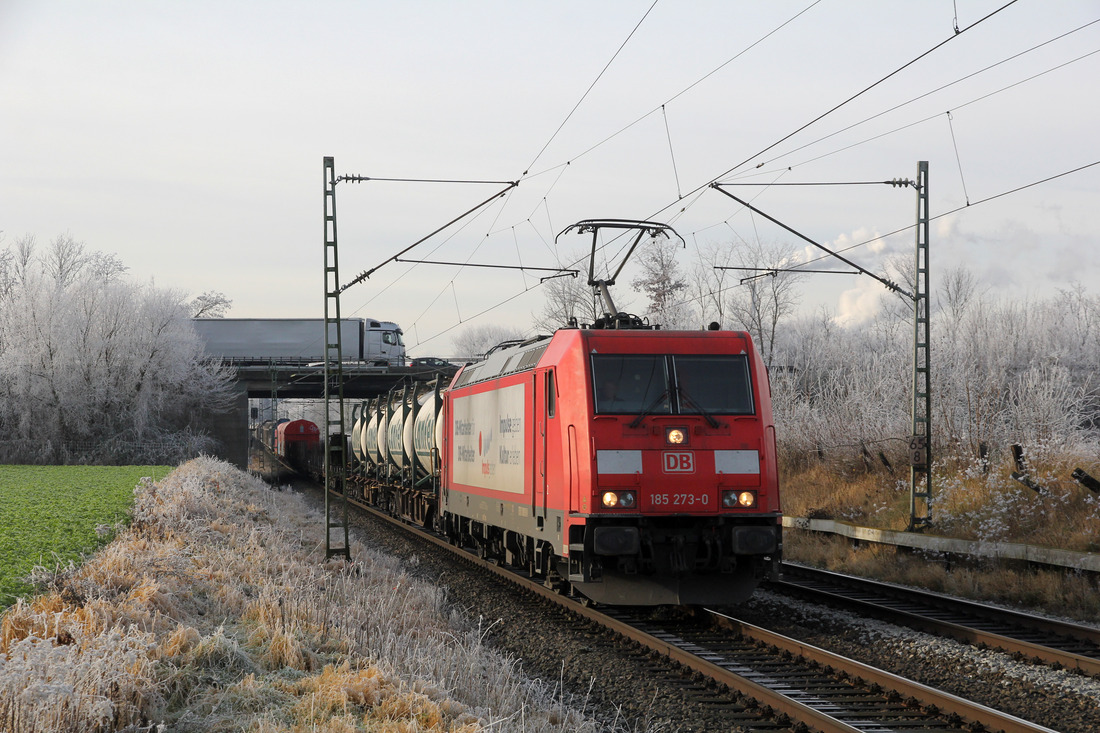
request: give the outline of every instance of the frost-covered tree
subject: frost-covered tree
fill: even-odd
[[[717,322],[720,326],[727,327],[727,290],[737,283],[734,272],[726,268],[734,265],[734,247],[727,243],[710,242],[699,246],[696,259],[691,268],[691,273],[688,284],[688,294],[701,314],[701,322],[706,324]]]
[[[773,355],[779,337],[780,323],[793,316],[800,301],[801,285],[808,275],[788,270],[799,262],[796,258],[798,250],[790,243],[766,243],[739,245],[736,256],[738,267],[745,268],[740,285],[728,291],[727,309],[733,320],[750,333],[769,368],[774,362]]]
[[[632,286],[648,299],[646,315],[652,323],[661,325],[664,329],[697,329],[703,326],[689,304],[688,287],[677,259],[675,246],[663,239],[652,239],[639,249],[637,255],[640,272],[632,282]]]
[[[453,346],[456,356],[465,359],[472,359],[483,355],[495,346],[506,341],[523,338],[523,332],[518,328],[487,324],[485,325],[468,327],[453,339]]]
[[[1100,445],[1100,318],[1100,299],[1076,285],[1045,301],[1003,298],[982,289],[968,272],[947,271],[930,326],[933,452],[937,462],[970,465],[985,457],[1007,456],[1011,444],[1023,444],[1028,455],[1061,451],[1092,456]],[[913,345],[911,308],[884,307],[872,321],[857,328],[839,325],[826,314],[794,320],[783,330],[780,344],[782,371],[771,374],[778,431],[786,458],[796,462],[816,456],[858,456],[859,446],[872,446],[903,466],[910,421]],[[899,302],[894,295],[882,295],[889,307]]]
[[[122,276],[125,270],[116,256],[85,252],[85,246],[67,235],[59,238],[39,258],[32,238],[23,238],[1,258],[0,274],[9,284],[0,297],[0,429],[7,440],[0,447],[8,460],[37,461],[91,460],[108,462],[123,461],[172,460],[213,448],[200,423],[204,413],[222,408],[228,396],[231,377],[223,367],[208,360],[190,323],[183,293],[130,282]]]
[[[592,324],[601,314],[593,289],[588,283],[587,274],[583,267],[587,260],[587,255],[574,254],[567,260],[576,264],[567,269],[582,270],[575,276],[566,275],[555,277],[544,282],[541,288],[544,295],[544,305],[542,311],[534,317],[533,322],[536,330],[541,333],[551,333],[575,320],[578,324]]]
[[[196,297],[188,303],[191,318],[224,318],[232,305],[232,300],[220,291],[209,290]]]

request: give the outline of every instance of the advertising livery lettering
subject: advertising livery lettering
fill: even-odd
[[[453,402],[454,419],[452,456],[453,460],[453,479],[456,484],[511,493],[524,493],[525,441],[525,387],[521,383],[500,389],[455,398]]]

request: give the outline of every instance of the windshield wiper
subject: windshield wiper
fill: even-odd
[[[666,389],[644,409],[637,416],[627,427],[636,428],[640,426],[645,417],[653,411],[657,406],[659,404],[669,396],[669,391]]]
[[[677,393],[681,401],[693,406],[698,412],[704,416],[708,423],[712,428],[716,428],[720,427],[720,423],[692,397],[679,387],[677,387]]]

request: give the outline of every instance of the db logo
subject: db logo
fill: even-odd
[[[663,469],[665,473],[695,473],[693,452],[665,452],[663,455],[664,464]]]

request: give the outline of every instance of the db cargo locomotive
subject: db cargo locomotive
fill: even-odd
[[[351,436],[353,453],[368,471],[356,489],[366,501],[439,531],[479,552],[600,602],[613,605],[730,604],[746,600],[761,578],[776,571],[781,549],[781,520],[773,422],[767,376],[761,359],[747,333],[716,331],[603,330],[574,328],[507,347],[461,369],[447,390],[410,388],[364,405]]]

